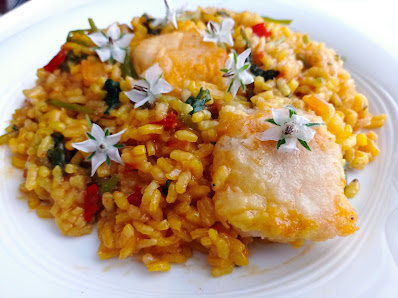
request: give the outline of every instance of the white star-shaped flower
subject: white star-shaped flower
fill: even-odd
[[[133,89],[125,93],[128,98],[135,103],[134,108],[138,108],[148,102],[152,105],[158,97],[163,94],[171,92],[173,88],[167,81],[163,79],[163,72],[158,63],[157,63],[152,66],[146,70],[144,79],[136,81],[134,85]]]
[[[207,30],[201,33],[203,37],[203,41],[207,42],[211,42],[215,43],[219,45],[223,45],[223,43],[225,43],[232,47],[234,44],[232,36],[232,30],[234,26],[234,20],[231,18],[226,18],[222,21],[221,25],[218,23],[211,21],[208,22],[207,26]]]
[[[176,9],[171,9],[168,4],[166,0],[164,0],[164,1],[166,8],[166,16],[163,18],[158,18],[152,21],[152,25],[155,27],[162,25],[169,24],[167,23],[172,23],[176,30],[177,28],[178,30],[177,20],[178,16],[182,14],[183,13],[183,9],[182,8]]]
[[[96,32],[88,35],[89,38],[97,45],[96,52],[102,62],[108,61],[109,59],[119,61],[117,62],[123,63],[125,59],[126,53],[126,49],[129,45],[134,35],[130,33],[121,34],[119,26],[114,22],[107,30],[106,34],[102,31]]]
[[[308,118],[298,115],[296,109],[291,106],[287,106],[287,109],[272,109],[273,118],[265,120],[277,126],[266,129],[258,139],[262,141],[270,141],[268,140],[278,141],[277,146],[277,150],[281,152],[293,152],[297,150],[297,142],[298,140],[305,149],[312,151],[308,145],[308,144],[313,138],[316,132],[310,127],[314,127],[324,125],[324,123],[311,123]]]
[[[251,49],[249,48],[242,52],[239,56],[234,50],[230,53],[225,65],[225,69],[221,69],[222,72],[225,72],[223,76],[228,79],[228,84],[229,86],[227,92],[231,93],[233,97],[235,97],[240,86],[244,92],[246,89],[246,85],[254,82],[254,78],[249,72],[250,63],[246,62],[247,57],[251,54]]]
[[[115,134],[110,135],[108,129],[102,130],[100,126],[93,124],[92,126],[91,133],[86,132],[88,139],[85,141],[77,143],[72,143],[72,146],[78,150],[88,153],[92,152],[92,154],[86,159],[91,160],[92,166],[91,176],[93,176],[100,165],[105,162],[109,165],[111,160],[123,164],[118,149],[123,146],[118,144],[122,134],[127,130],[125,129]]]

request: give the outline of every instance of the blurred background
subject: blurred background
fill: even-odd
[[[7,12],[28,1],[29,0],[0,0],[0,14],[3,14]]]

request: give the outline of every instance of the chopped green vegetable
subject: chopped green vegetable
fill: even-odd
[[[18,134],[18,130],[13,130],[13,131],[6,133],[0,136],[0,145],[8,144],[9,140],[17,136]]]
[[[104,113],[105,114],[109,114],[110,110],[111,110],[120,105],[119,94],[121,92],[120,83],[116,82],[111,79],[107,79],[104,86],[107,92],[107,94],[104,100],[108,107]]]
[[[12,128],[14,131],[18,131],[19,130],[17,126],[14,124],[13,126],[12,124]]]
[[[285,19],[275,19],[268,17],[264,17],[266,16],[262,17],[264,21],[269,22],[271,22],[281,24],[289,25],[292,21],[293,20]]]
[[[58,164],[63,170],[65,166],[70,160],[71,158],[71,152],[65,148],[64,139],[64,135],[58,132],[51,134],[52,140],[53,138],[54,148],[48,150],[47,152],[47,156],[53,167],[57,166]]]
[[[80,63],[81,61],[86,59],[87,57],[87,55],[83,54],[81,56],[77,56],[73,51],[69,51],[66,55],[65,59],[64,60],[59,66],[58,68],[62,69],[60,70],[66,72],[70,72],[70,68],[75,65]]]
[[[67,38],[67,42],[71,42],[73,40],[73,36],[77,34],[82,34],[86,35],[86,34],[90,33],[90,30],[86,29],[79,29],[77,30],[73,30],[68,33]],[[84,45],[86,44],[80,41],[73,41],[76,43]]]
[[[49,99],[45,101],[47,102],[45,103],[49,104],[62,108],[68,109],[73,111],[85,114],[94,114],[95,112],[91,109],[87,107],[79,105],[80,104],[67,103],[62,101],[51,99]]]
[[[202,86],[198,94],[195,99],[193,96],[191,96],[186,100],[186,104],[190,104],[193,108],[193,110],[188,114],[192,115],[195,113],[203,110],[206,103],[211,100],[211,98],[209,90],[204,90]]]
[[[161,189],[163,195],[166,196],[168,195],[168,190],[170,185],[172,181],[173,180],[167,180],[165,185],[162,186]]]
[[[242,37],[245,42],[245,49],[251,48],[250,47],[250,42],[247,36],[246,32],[242,26],[240,32]],[[251,54],[250,52],[250,56],[251,58]]]
[[[265,79],[263,80],[266,81],[273,79],[279,75],[280,73],[279,71],[275,70],[264,70],[260,68],[255,64],[251,64],[250,69],[251,73],[256,76],[261,76]]]
[[[312,66],[304,57],[303,55],[299,54],[297,54],[296,57],[297,60],[301,60],[303,63],[305,69],[311,68]]]
[[[285,41],[285,37],[282,37],[274,41],[274,45],[277,46]]]
[[[161,27],[160,29],[159,27],[153,28],[151,23],[156,19],[150,17],[146,14],[143,15],[143,17],[147,20],[142,24],[147,30],[148,34],[155,35],[159,35],[161,31]]]
[[[218,15],[226,17],[230,17],[230,15],[226,12],[221,10],[217,10],[216,13]]]
[[[98,27],[97,27],[92,18],[89,18],[88,21],[92,32],[96,32],[99,31]]]
[[[138,80],[138,76],[135,70],[133,63],[131,59],[130,53],[130,49],[129,46],[126,50],[126,54],[124,62],[121,66],[123,78],[124,77],[128,76]]]
[[[106,193],[107,192],[111,192],[116,186],[119,181],[119,179],[118,175],[114,175],[109,178],[105,179],[102,179],[99,184],[99,193],[102,194]]]

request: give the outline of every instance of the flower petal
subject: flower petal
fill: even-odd
[[[246,70],[239,73],[240,80],[241,79],[243,83],[243,84],[247,85],[253,83],[254,81],[253,75],[252,75]]]
[[[100,165],[106,161],[106,154],[102,152],[96,152],[96,154],[92,157],[91,162],[92,169],[91,174],[91,176],[95,176],[93,175],[95,174],[97,169]]]
[[[251,54],[251,48],[249,48],[247,49],[239,55],[238,55],[237,59],[236,68],[238,69],[242,67],[243,67],[246,62],[246,58]]]
[[[124,48],[128,47],[131,41],[135,34],[127,33],[123,35],[122,38],[121,38],[114,43],[117,47]]]
[[[203,41],[206,42],[212,42],[217,44],[218,43],[218,39],[214,37],[206,32],[205,31],[202,35],[203,37]]]
[[[164,94],[171,92],[173,89],[173,88],[167,81],[162,78],[161,77],[151,89],[150,88],[151,93],[155,95]]]
[[[115,21],[108,29],[107,32],[107,36],[113,40],[114,41],[118,40],[120,38],[121,32],[119,27]]]
[[[163,73],[163,71],[160,67],[158,63],[157,63],[149,67],[145,72],[145,78],[151,88],[155,84]]]
[[[234,26],[234,22],[235,23],[233,19],[231,18],[226,18],[222,21],[221,30],[223,32],[232,34],[231,33],[231,32]]]
[[[88,153],[91,152],[95,152],[97,148],[97,144],[94,140],[90,139],[87,140],[82,142],[76,143],[72,143],[71,145],[76,149],[80,151]]]
[[[220,24],[212,21],[210,20],[207,25],[208,31],[209,29],[210,34],[214,33],[215,34],[219,34],[220,32]],[[213,29],[214,27],[214,31]]]
[[[125,59],[126,53],[126,51],[118,47],[114,47],[112,50],[112,56],[114,59],[122,64],[123,64]]]
[[[293,114],[292,119],[296,124],[302,125],[305,124],[310,123],[310,120],[307,118],[303,116],[298,115],[294,115]]]
[[[168,19],[170,23],[172,23],[176,30],[177,29],[178,29],[177,21],[176,17],[176,13],[177,14],[175,10],[170,10],[168,13]]]
[[[137,101],[134,106],[134,109],[136,109],[144,105],[145,103],[150,102],[151,98],[151,96],[147,96],[147,97],[140,101]]]
[[[290,153],[298,150],[297,145],[297,139],[294,137],[290,137],[292,138],[285,138],[286,142],[286,143],[280,146],[278,150],[278,151],[286,153]]]
[[[299,139],[304,140],[302,141],[308,142],[314,138],[316,131],[311,128],[304,125],[300,125],[299,127],[298,125],[299,130],[296,134],[295,136]]]
[[[231,93],[233,97],[235,97],[240,87],[241,86],[240,81],[237,77],[236,79],[234,79],[231,89],[230,88],[230,93]]]
[[[123,134],[127,129],[126,128],[115,134],[109,135],[111,136],[106,137],[106,144],[110,146],[112,146],[116,144],[120,141],[121,137]]]
[[[292,121],[289,117],[289,111],[286,109],[272,109],[272,112],[273,118],[276,124],[282,125],[287,122],[291,122]]]
[[[104,62],[110,59],[111,55],[111,50],[107,47],[102,48],[96,49],[96,52],[102,62]]]
[[[232,47],[234,46],[234,42],[232,36],[232,34],[230,33],[227,35],[222,35],[221,40],[223,42],[227,44]]]
[[[112,160],[120,164],[124,164],[122,160],[121,159],[118,148],[112,146],[108,151],[107,154],[111,160]]]
[[[264,132],[262,134],[258,139],[262,141],[270,141],[268,140],[278,141],[283,138],[282,131],[281,127],[277,126],[274,126],[269,128]]]
[[[134,89],[127,92],[125,92],[125,95],[133,102],[137,103],[147,98],[148,96],[147,92],[143,92]]]
[[[109,41],[104,35],[104,34],[100,32],[97,32],[93,33],[88,35],[88,36],[97,46],[102,47],[107,46]]]
[[[225,68],[230,70],[234,66],[234,62],[233,53],[231,53],[227,56],[229,57],[226,62],[225,64]]]
[[[95,138],[97,142],[100,142],[105,137],[105,133],[100,126],[94,123],[93,123],[91,131],[91,135]]]
[[[152,21],[152,26],[155,27],[162,25],[164,22],[165,24],[166,19],[164,18],[157,18]]]

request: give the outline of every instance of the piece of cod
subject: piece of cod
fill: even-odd
[[[213,199],[218,216],[236,228],[242,236],[264,237],[274,242],[290,243],[294,246],[300,246],[304,240],[323,241],[338,236],[348,236],[358,229],[356,225],[357,213],[344,195],[345,183],[341,149],[335,142],[335,137],[323,126],[315,128],[316,132],[315,137],[308,143],[313,151],[308,151],[298,143],[299,150],[294,153],[283,153],[276,151],[276,141],[261,141],[256,138],[273,125],[264,121],[272,117],[271,111],[256,111],[251,114],[228,107],[221,110],[218,132],[221,137],[217,143],[213,152],[214,158],[212,169],[212,176],[220,167],[225,166],[229,175],[223,183],[213,180],[215,193]],[[298,113],[308,118],[312,122],[323,122],[320,117],[301,111]]]

